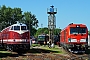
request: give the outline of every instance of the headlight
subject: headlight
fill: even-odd
[[[69,37],[68,42],[77,42],[77,39],[72,39],[70,38]]]
[[[77,39],[71,39],[71,42],[77,42]]]
[[[80,42],[86,42],[86,39],[80,39]]]

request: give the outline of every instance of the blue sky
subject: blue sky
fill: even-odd
[[[48,19],[47,8],[50,8],[51,5],[54,5],[55,8],[57,8],[56,21],[56,28],[60,28],[59,27],[62,29],[68,25],[68,24],[72,22],[75,23],[81,23],[86,24],[89,30],[90,30],[90,0],[0,0],[0,6],[5,5],[8,7],[8,6],[12,8],[17,7],[21,8],[23,12],[30,11],[28,12],[32,12],[32,14],[35,14],[37,19],[39,20],[39,26],[40,28],[42,23],[43,25],[43,27],[48,27]]]

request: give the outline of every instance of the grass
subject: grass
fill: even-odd
[[[53,53],[57,53],[60,54],[58,53],[63,54],[66,52],[63,52],[61,48],[56,45],[55,46],[54,48],[43,47],[43,49],[54,51],[57,51]]]
[[[11,53],[7,51],[0,51],[0,58],[9,56],[13,53]]]
[[[41,45],[39,44],[32,44],[32,47],[39,46]]]
[[[11,52],[5,51],[0,51],[0,53],[9,53]]]
[[[45,45],[40,46],[39,44],[33,44],[31,45],[35,47],[36,46],[42,47],[39,49],[47,50],[45,51],[50,51],[51,53],[60,54],[64,54],[66,52],[62,52],[64,51],[59,47],[58,47],[56,44],[54,48],[49,48],[48,45],[44,46]]]

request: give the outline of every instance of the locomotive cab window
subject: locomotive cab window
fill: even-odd
[[[45,36],[38,36],[38,38],[45,38]]]
[[[86,34],[86,27],[71,27],[70,30],[70,34]]]
[[[14,30],[20,30],[20,26],[14,26]]]
[[[13,30],[13,26],[12,25],[11,30]]]
[[[82,28],[84,27],[80,28],[79,33],[84,34],[86,34],[86,28]]]
[[[21,26],[21,30],[26,30],[26,26]]]

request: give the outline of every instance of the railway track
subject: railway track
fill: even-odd
[[[11,52],[12,54],[7,57],[6,60],[10,59],[9,60],[11,59],[12,60],[12,59],[17,60],[22,59],[23,60],[25,59],[28,60],[26,59],[30,60],[28,59],[33,60],[88,60],[88,58],[87,54],[74,54],[69,52],[64,49],[62,50],[66,52],[65,54],[61,54],[47,53],[38,53],[36,54],[28,52],[26,53],[19,54],[15,52]],[[39,48],[42,49],[39,47],[34,48],[37,49],[38,48],[39,50]],[[60,47],[60,49],[61,49],[61,48]],[[42,50],[40,50],[40,51],[41,51]]]
[[[88,60],[89,58],[88,59],[88,54],[80,53],[82,54],[77,54],[70,52],[63,48],[62,47],[63,51],[65,51],[68,56],[68,60]]]

